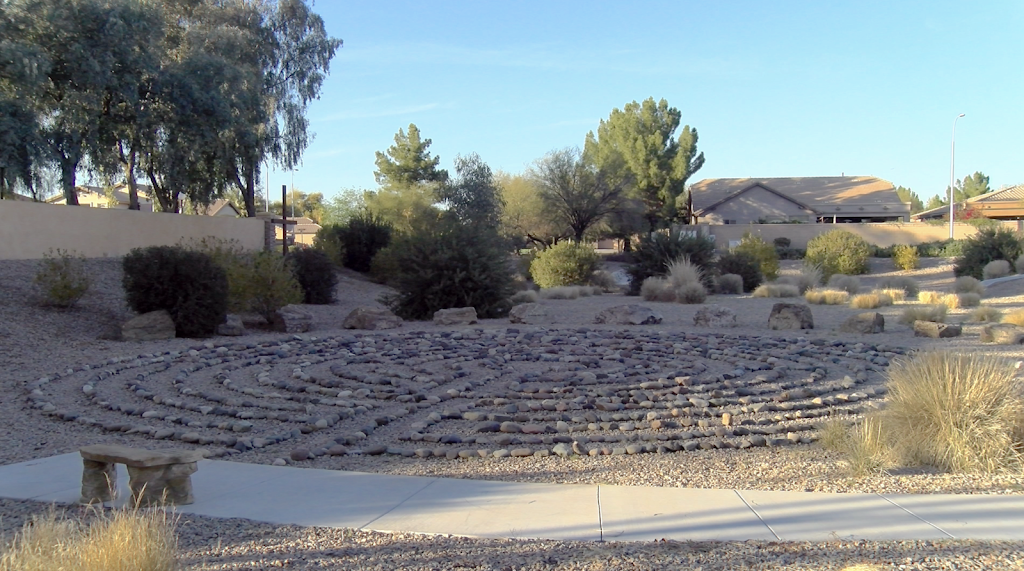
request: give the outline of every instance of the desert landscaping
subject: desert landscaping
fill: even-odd
[[[58,311],[33,303],[34,261],[2,261],[5,285],[0,302],[5,430],[0,461],[5,464],[74,451],[85,445],[119,443],[144,448],[205,448],[213,459],[380,473],[534,482],[832,492],[1006,494],[1024,493],[1021,474],[949,474],[931,468],[901,467],[867,475],[853,475],[845,456],[818,443],[825,421],[853,421],[884,406],[887,365],[920,350],[944,349],[1006,357],[1008,366],[1024,358],[1022,347],[980,343],[981,324],[969,322],[970,309],[952,309],[945,322],[964,326],[958,338],[919,337],[898,319],[906,301],[875,309],[886,320],[883,332],[868,334],[839,332],[844,320],[863,311],[843,305],[811,305],[814,329],[779,331],[767,327],[773,304],[803,300],[713,294],[702,304],[650,302],[616,293],[541,301],[544,324],[512,323],[506,318],[451,325],[412,321],[390,330],[346,330],[340,324],[356,307],[376,307],[385,288],[352,271],[341,269],[335,304],[301,306],[313,316],[311,330],[297,334],[272,333],[250,316],[245,336],[139,342],[114,341],[119,326],[131,317],[122,298],[120,260],[91,259],[86,264],[95,285],[73,310]],[[956,542],[836,542],[836,546],[736,544],[607,544],[439,538],[280,526],[190,516],[177,522],[182,560],[193,569],[346,567],[387,568],[391,557],[407,557],[405,568],[622,568],[607,561],[635,559],[637,569],[691,563],[708,570],[761,564],[766,568],[842,568],[858,562],[900,561],[909,569],[934,568],[925,559],[960,568],[1017,568],[1014,544]],[[923,290],[952,291],[953,274],[949,259],[925,258],[919,270],[897,271],[889,259],[873,258],[870,273],[859,278],[865,290],[893,275],[913,277]],[[990,285],[982,304],[1006,311],[1024,308],[1024,279]],[[644,325],[597,324],[600,312],[629,303],[662,317],[660,323]],[[0,506],[4,534],[16,532],[28,514],[46,510],[43,505],[4,499]],[[697,312],[714,304],[736,313],[736,326],[696,326]],[[783,262],[782,276],[799,271],[799,262]]]

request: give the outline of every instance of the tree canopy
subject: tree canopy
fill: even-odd
[[[428,150],[432,139],[421,139],[420,132],[415,124],[409,124],[407,133],[400,129],[394,138],[395,144],[388,148],[386,152],[375,152],[375,162],[377,169],[374,174],[376,182],[383,187],[402,187],[425,183],[441,184],[448,180],[447,170],[437,168],[441,157],[432,157]]]
[[[925,209],[921,198],[914,192],[911,189],[900,186],[895,189],[895,191],[901,201],[905,203],[910,203],[911,207],[911,214],[919,212]]]
[[[601,171],[582,157],[578,149],[567,148],[551,152],[536,162],[531,172],[537,182],[541,200],[548,214],[559,224],[570,227],[575,242],[581,242],[586,232],[600,222],[609,214],[618,208],[623,193],[621,179],[618,184],[611,183],[608,173]]]
[[[643,204],[643,216],[651,231],[675,222],[690,222],[680,218],[680,211],[685,209],[685,189],[687,180],[704,165],[704,153],[697,153],[697,131],[685,125],[675,137],[681,121],[681,112],[662,99],[656,102],[652,97],[640,103],[634,101],[624,106],[623,110],[613,109],[608,119],[600,122],[597,133],[591,132],[587,135],[584,153],[588,161],[610,176],[613,184],[623,184],[629,197]]]

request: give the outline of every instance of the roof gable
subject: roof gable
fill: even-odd
[[[761,189],[777,196],[809,212],[815,212],[815,210],[807,205],[775,190],[763,183],[759,182],[755,182],[716,201],[706,206],[695,209],[695,214],[700,215],[710,212],[719,206],[755,189]]]

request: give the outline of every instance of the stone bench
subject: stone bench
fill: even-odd
[[[194,503],[190,475],[197,471],[197,462],[205,457],[205,450],[146,450],[117,445],[93,445],[84,447],[80,450],[84,465],[81,503],[86,504],[112,501],[116,483],[116,464],[125,464],[129,474],[129,485],[135,505],[161,504],[185,505]]]

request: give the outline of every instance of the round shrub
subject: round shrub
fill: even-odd
[[[695,282],[689,282],[675,288],[675,297],[677,302],[684,304],[703,304],[707,296],[707,292],[705,288],[701,283]]]
[[[774,246],[766,242],[759,236],[746,232],[743,236],[739,245],[733,249],[735,252],[748,254],[757,261],[764,279],[771,281],[778,277],[780,267],[778,254]]]
[[[869,244],[858,236],[848,231],[836,229],[824,233],[812,239],[808,244],[805,259],[810,263],[819,265],[826,280],[834,274],[858,275],[868,273],[869,269],[868,262],[871,250]]]
[[[670,302],[676,300],[676,294],[673,290],[668,279],[664,277],[653,276],[645,279],[641,287],[640,294],[644,300],[649,301]]]
[[[313,245],[314,248],[321,251],[326,254],[333,264],[339,267],[345,267],[345,249],[342,234],[344,226],[337,224],[330,224],[322,227],[318,230],[314,238]]]
[[[734,251],[724,254],[719,259],[717,265],[719,271],[723,274],[734,274],[739,275],[742,279],[742,292],[751,292],[764,282],[764,277],[757,259],[747,252]]]
[[[393,232],[392,226],[380,216],[367,211],[354,216],[343,226],[336,233],[337,238],[341,243],[339,247],[344,253],[344,266],[358,272],[365,273],[370,271],[373,258],[381,250],[391,243]]]
[[[773,239],[773,244],[777,249],[781,248],[783,249],[791,247],[791,240],[787,237],[777,237]]]
[[[911,270],[916,269],[919,265],[919,254],[916,246],[899,244],[892,247],[892,257],[894,265],[897,269],[906,270]]]
[[[338,279],[331,261],[327,254],[321,251],[313,249],[301,249],[290,252],[287,260],[295,277],[304,292],[304,303],[311,304],[332,304],[335,300],[335,289]]]
[[[999,260],[994,260],[985,265],[983,269],[983,278],[986,280],[1008,276],[1011,272],[1010,262],[1006,260],[1001,259]]]
[[[728,273],[718,277],[717,284],[717,291],[721,294],[740,294],[745,291],[743,278],[740,275]]]
[[[656,232],[641,237],[633,255],[634,262],[627,271],[631,277],[629,295],[638,295],[643,282],[649,277],[666,275],[671,264],[675,261],[685,257],[703,270],[705,286],[709,288],[712,284],[716,253],[714,239],[675,230],[664,232]]]
[[[86,293],[91,285],[91,281],[85,269],[85,257],[75,253],[60,249],[55,250],[51,249],[45,254],[40,264],[34,280],[35,285],[47,304],[66,309],[73,307]]]
[[[540,252],[530,265],[530,272],[535,283],[542,288],[588,284],[593,274],[598,269],[600,257],[592,247],[568,242],[561,242]]]
[[[994,260],[1016,260],[1024,251],[1019,237],[1014,233],[1001,228],[995,229],[980,229],[978,233],[964,241],[962,254],[954,261],[954,276],[969,276],[982,280],[984,267]]]
[[[228,311],[235,313],[249,311],[249,277],[252,260],[250,254],[244,249],[239,241],[231,239],[222,239],[210,236],[198,239],[181,240],[178,245],[186,249],[206,254],[219,266],[225,271],[228,281]]]
[[[138,314],[161,310],[167,310],[175,324],[177,335],[183,337],[197,337],[211,335],[226,317],[228,298],[228,281],[224,270],[207,255],[203,253],[170,246],[155,246],[134,249],[122,259],[123,287],[129,307]]]
[[[860,280],[855,276],[851,276],[843,274],[834,274],[827,280],[827,286],[832,289],[838,289],[846,291],[852,295],[856,295],[860,289]]]
[[[294,275],[278,251],[261,251],[250,257],[245,279],[248,310],[263,316],[268,323],[272,322],[276,311],[284,306],[303,302],[303,291]]]

